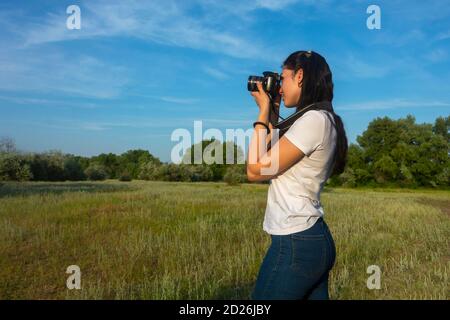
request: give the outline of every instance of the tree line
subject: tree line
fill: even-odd
[[[199,164],[187,164],[190,151],[194,145],[187,151],[183,158],[183,163],[179,164],[169,163],[164,163],[145,149],[129,150],[119,155],[111,153],[104,153],[91,157],[78,156],[71,154],[65,154],[59,151],[51,151],[39,153],[22,152],[17,150],[12,139],[5,137],[0,140],[0,181],[80,181],[87,180],[98,181],[108,179],[117,179],[121,181],[130,181],[134,179],[148,180],[179,181],[191,182],[200,181],[225,181],[231,184],[246,182],[245,164],[217,164],[207,164],[203,161]],[[202,141],[202,149],[219,143],[216,139]],[[238,154],[243,152],[234,143],[231,149]],[[226,148],[230,143],[223,143],[224,157]]]
[[[437,118],[434,124],[425,123],[417,124],[414,116],[408,115],[395,121],[387,117],[377,118],[370,122],[367,129],[357,139],[357,144],[349,144],[348,163],[343,173],[330,179],[331,185],[342,185],[351,187],[362,186],[379,186],[420,187],[447,188],[450,184],[450,163],[449,159],[450,145],[450,116]]]
[[[214,139],[204,140],[196,144],[202,155],[206,149],[213,158],[219,150],[222,163],[213,163],[201,157],[196,159],[193,151],[196,146],[192,145],[183,156],[182,164],[164,163],[147,150],[129,150],[119,155],[111,153],[88,157],[65,154],[59,151],[51,151],[39,153],[30,153],[17,151],[12,138],[1,138],[0,143],[0,181],[14,180],[19,181],[72,181],[117,179],[123,181],[130,181],[134,179],[147,180],[176,181],[194,182],[199,181],[224,181],[231,185],[247,182],[245,161],[243,150],[232,142],[221,142]],[[357,142],[349,145],[347,166],[342,174],[332,177],[327,181],[327,185],[352,187],[365,186],[383,186],[448,188],[450,184],[449,137],[450,116],[437,118],[434,124],[423,123],[418,125],[413,116],[409,115],[405,118],[394,120],[387,117],[377,118],[370,122],[367,129],[357,138]]]

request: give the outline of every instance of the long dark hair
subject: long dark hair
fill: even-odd
[[[305,107],[314,103],[325,101],[332,102],[333,98],[333,87],[332,74],[328,64],[324,58],[319,54],[313,51],[296,51],[287,57],[283,63],[282,67],[293,71],[294,76],[301,68],[303,71],[303,79],[301,85],[301,95],[295,111],[300,111]],[[344,126],[342,119],[334,111],[332,105],[330,112],[333,118],[337,134],[336,150],[334,154],[333,163],[333,170],[331,176],[343,173],[347,160],[348,143]]]

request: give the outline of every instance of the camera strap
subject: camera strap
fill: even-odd
[[[282,121],[278,122],[279,115],[275,110],[273,103],[271,103],[271,109],[270,111],[271,115],[269,118],[271,123],[274,128],[279,129],[278,138],[279,139],[287,132],[294,122],[302,116],[309,111],[314,110],[322,110],[329,111],[325,113],[329,119],[336,131],[337,131],[336,125],[334,121],[334,116],[330,115],[334,112],[332,105],[330,101],[321,101],[309,105],[294,113]],[[272,141],[269,141],[267,148],[267,150],[270,150],[272,145]]]
[[[304,115],[307,112],[313,110],[323,110],[333,112],[332,105],[330,101],[320,101],[322,102],[317,102],[309,105],[294,113],[285,119],[275,124],[271,121],[273,127],[279,129],[279,137],[283,136],[297,119]],[[334,122],[335,121],[331,119],[329,114],[326,115],[330,118],[332,125],[335,126]],[[271,113],[275,113],[274,108],[272,103]],[[270,117],[270,119],[274,119],[274,117]]]

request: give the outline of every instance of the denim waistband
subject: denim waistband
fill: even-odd
[[[302,235],[306,235],[323,234],[327,229],[324,219],[321,217],[320,216],[314,224],[314,225],[309,228],[305,230],[294,233],[295,234]]]

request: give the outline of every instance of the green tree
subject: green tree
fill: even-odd
[[[107,153],[103,153],[96,156],[95,156],[90,159],[90,163],[93,164],[97,164],[101,166],[105,169],[107,175],[112,179],[116,179],[123,170],[124,172],[124,168],[121,168],[121,165],[119,157],[115,154],[111,153],[105,154]]]
[[[79,158],[70,155],[65,159],[64,164],[64,175],[67,180],[72,181],[78,181],[85,180],[86,178],[82,164],[79,162]]]
[[[65,164],[66,156],[59,151],[49,151],[47,152],[30,154],[28,158],[29,163],[33,177],[33,181],[62,181],[66,180],[65,169]]]
[[[213,138],[209,140],[203,140],[200,142],[191,146],[183,156],[182,163],[187,164],[200,164],[209,166],[213,173],[213,181],[222,181],[228,166],[232,164],[243,163],[245,162],[243,150],[233,142],[229,141],[223,143]]]
[[[150,154],[150,152],[146,150],[136,149],[138,150],[129,150],[121,155],[119,160],[120,164],[120,169],[119,173],[124,171],[128,171],[132,178],[135,179],[139,177],[141,166],[146,163],[151,162],[158,164],[158,166],[162,162],[157,158]]]
[[[6,181],[10,180],[15,181],[27,181],[32,178],[32,174],[29,166],[26,162],[24,157],[16,153],[0,153],[0,181]]]
[[[151,162],[144,163],[140,165],[140,168],[138,178],[144,180],[158,180],[159,169],[160,165],[159,165],[154,162],[150,161]]]
[[[119,181],[127,182],[132,181],[132,178],[130,174],[128,173],[130,172],[125,171],[121,173],[119,177]]]
[[[398,168],[396,164],[389,155],[384,155],[374,163],[374,174],[375,178],[378,183],[383,183],[387,182],[392,181],[396,178],[398,172]]]
[[[241,183],[247,182],[246,167],[247,166],[243,165],[236,164],[234,165],[228,165],[226,172],[223,179],[227,184],[232,185],[237,185]]]
[[[450,126],[450,116],[446,116],[448,117],[438,117],[435,121],[435,123],[433,127],[433,131],[434,133],[442,136],[446,139],[447,143],[450,143],[450,132],[449,134]]]
[[[352,188],[357,186],[357,183],[354,171],[353,169],[347,166],[346,166],[343,173],[341,173],[338,177],[339,180],[338,180],[341,185],[345,187],[352,187]]]
[[[206,165],[189,165],[188,168],[190,169],[191,181],[212,181],[214,177],[214,175],[213,171],[210,166]]]
[[[170,163],[168,164],[164,164],[158,167],[157,171],[156,176],[158,180],[169,181],[182,181],[186,182],[191,181],[191,172],[188,165],[184,164],[176,165],[178,164]]]
[[[448,118],[437,118],[434,126],[426,123],[416,124],[415,119],[411,114],[406,117],[396,120],[392,120],[386,117],[374,119],[363,134],[357,138],[359,148],[353,146],[349,146],[348,166],[353,169],[353,174],[358,184],[370,183],[374,178],[377,183],[387,183],[413,187],[418,186],[431,186],[436,187],[449,185],[447,177],[449,162]]]
[[[395,121],[388,118],[387,116],[383,118],[377,118],[370,123],[366,131],[362,135],[357,137],[357,141],[359,145],[364,151],[365,160],[370,164],[372,164],[384,155],[388,154],[395,146],[398,142],[398,138],[401,132],[399,127]]]
[[[106,169],[104,166],[97,164],[91,164],[84,172],[88,179],[94,181],[104,180],[107,178],[107,174]]]

